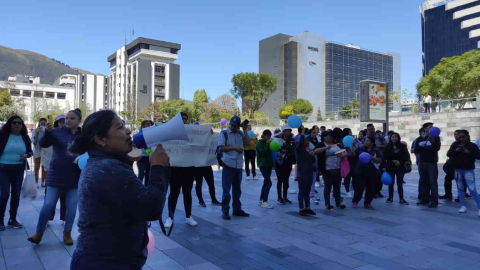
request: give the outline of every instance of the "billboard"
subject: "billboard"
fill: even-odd
[[[386,123],[388,120],[388,86],[386,83],[367,80],[360,82],[360,120],[380,123]]]

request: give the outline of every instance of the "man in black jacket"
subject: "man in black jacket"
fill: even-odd
[[[430,128],[433,127],[433,123],[425,123],[423,126],[423,135],[416,139],[415,146],[415,154],[419,154],[419,168],[418,168],[420,176],[420,200],[416,205],[428,205],[430,209],[438,207],[438,185],[437,181],[438,175],[438,151],[440,150],[441,144],[440,138],[435,138],[429,135]]]

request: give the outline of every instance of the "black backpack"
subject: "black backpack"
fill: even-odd
[[[224,164],[221,158],[222,156],[222,152],[221,154],[220,150],[218,145],[216,151],[216,156],[218,163],[218,165],[223,167],[224,165]],[[227,145],[228,140],[228,136],[225,130],[223,130],[220,132],[224,135],[225,139],[225,145]]]

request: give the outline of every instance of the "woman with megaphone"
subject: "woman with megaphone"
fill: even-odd
[[[120,117],[110,110],[103,110],[91,114],[84,122],[82,135],[76,139],[70,148],[71,152],[79,155],[88,152],[89,158],[81,174],[78,189],[78,199],[79,215],[78,226],[80,234],[77,241],[77,247],[72,257],[71,270],[95,269],[141,269],[147,260],[147,245],[149,241],[147,230],[147,221],[157,220],[161,214],[165,201],[168,178],[168,170],[169,158],[162,146],[158,145],[154,152],[150,155],[151,173],[148,187],[144,186],[134,172],[128,155],[132,150],[133,145],[129,130],[125,126]]]

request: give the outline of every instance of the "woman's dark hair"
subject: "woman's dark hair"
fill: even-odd
[[[332,134],[336,142],[339,143],[341,140],[342,136],[342,132],[343,132],[341,128],[339,128],[337,127],[333,129]]]
[[[351,130],[350,128],[347,128],[343,129],[341,138],[343,139],[345,137],[350,135]]]
[[[363,137],[367,136],[366,135],[366,132],[364,130],[359,130],[361,131],[358,133],[362,133]]]
[[[68,112],[72,112],[76,114],[79,118],[79,120],[82,120],[82,113],[80,109],[78,108],[75,109]]]
[[[458,133],[460,134],[464,134],[467,138],[467,143],[468,143],[472,142],[470,140],[470,136],[468,131],[466,130],[459,130]]]
[[[266,137],[265,136],[269,138],[272,136],[272,132],[269,130],[267,129],[263,131],[262,136],[262,137]]]
[[[106,137],[109,129],[110,129],[113,120],[117,115],[116,113],[110,110],[103,110],[91,114],[84,122],[81,135],[77,137],[72,145],[70,146],[69,151],[76,154],[82,154],[90,150],[96,149],[96,144],[93,138],[97,135],[101,136]]]
[[[148,123],[150,124],[151,120],[145,120],[141,122],[141,129],[145,127],[144,126]]]
[[[22,123],[22,127],[20,133],[22,135],[27,135],[27,129],[22,118],[19,116],[13,116],[9,118],[5,125],[3,125],[2,132],[6,134],[10,134],[11,132],[11,128],[12,122],[16,119],[20,119]]]
[[[43,121],[47,122],[47,119],[45,118],[40,118],[38,122],[38,123],[42,121]]]
[[[373,136],[366,136],[366,139],[369,139],[373,144],[372,148],[376,147],[375,141],[375,137]]]
[[[333,132],[333,131],[329,129],[325,131],[321,134],[322,142],[324,142],[324,138],[327,136],[332,136],[334,139]]]
[[[401,142],[401,138],[400,134],[399,134],[395,132],[393,132],[389,137],[389,141],[388,145],[389,147],[393,147],[395,144],[397,147],[403,145]],[[394,135],[398,136],[398,141],[397,143],[393,143],[392,139],[391,139]]]

